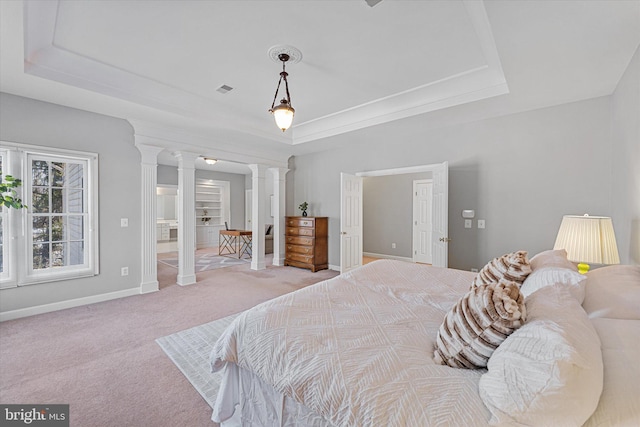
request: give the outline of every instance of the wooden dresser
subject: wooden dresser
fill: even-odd
[[[328,246],[327,242],[328,230],[328,217],[315,217],[287,216],[285,223],[285,265],[309,269],[313,272],[328,268]]]

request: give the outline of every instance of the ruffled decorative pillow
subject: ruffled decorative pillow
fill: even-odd
[[[457,302],[447,314],[439,330],[435,344],[434,359],[436,363],[453,367],[474,369],[486,367],[487,362],[494,351],[509,335],[523,324],[526,318],[526,311],[523,297],[519,290],[518,284],[502,279],[497,283],[487,284],[478,286],[472,289]]]
[[[493,259],[482,268],[472,283],[471,288],[484,284],[496,283],[503,279],[517,283],[520,287],[532,270],[529,262],[527,258],[527,251],[516,251],[518,252],[509,253]]]

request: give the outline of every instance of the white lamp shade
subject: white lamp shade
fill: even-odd
[[[554,249],[565,249],[569,260],[574,262],[600,264],[618,264],[620,263],[612,221],[610,217],[565,215],[562,220],[554,246]]]
[[[280,104],[280,105],[273,109],[273,113],[277,126],[284,132],[291,126],[293,119],[295,111],[293,108],[284,103]]]

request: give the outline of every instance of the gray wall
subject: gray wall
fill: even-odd
[[[613,158],[614,164],[611,189],[613,209],[613,221],[622,263],[627,263],[640,265],[640,47],[633,58],[614,93],[612,103],[613,108],[612,143]]]
[[[403,174],[363,178],[363,252],[401,257],[412,258],[413,230],[413,180],[432,179],[432,172]],[[396,249],[392,248],[392,243],[396,243]]]
[[[206,170],[196,170],[196,179],[208,179],[226,181],[230,181],[230,216],[231,224],[229,224],[229,228],[244,228],[244,200],[245,176],[241,174],[237,174],[218,172]],[[158,165],[158,184],[173,185],[178,185],[178,168],[173,166]]]
[[[133,130],[127,121],[7,94],[0,92],[0,139],[19,143],[99,153],[99,252],[100,274],[94,277],[60,281],[0,290],[0,312],[137,288],[141,283],[140,261],[141,257],[140,154],[133,144]],[[129,218],[129,228],[120,228],[120,218]],[[129,276],[120,277],[120,268],[129,266]]]
[[[329,217],[329,263],[339,266],[340,188],[340,172],[356,172],[430,164],[449,161],[449,236],[452,240],[449,247],[449,265],[454,268],[467,269],[481,267],[493,257],[515,250],[524,249],[533,254],[552,247],[563,214],[586,214],[611,216],[615,214],[610,194],[612,185],[611,120],[611,96],[440,128],[425,127],[419,116],[333,137],[328,141],[335,149],[318,153],[296,156],[287,180],[294,193],[293,202],[288,204],[288,211],[293,212],[298,203],[306,199],[312,206],[312,215]],[[476,209],[476,219],[486,219],[486,230],[466,229],[460,212],[464,209]],[[617,234],[629,233],[629,229],[621,225]],[[395,223],[386,221],[379,227],[394,227]]]

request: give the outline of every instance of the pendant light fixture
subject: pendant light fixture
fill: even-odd
[[[282,69],[272,104],[269,110],[273,115],[277,125],[284,133],[292,124],[295,111],[291,104],[291,99],[288,86],[288,74],[285,68],[287,63],[292,64],[300,62],[302,58],[302,54],[300,50],[290,45],[278,45],[271,47],[268,51],[268,56],[275,62],[282,63]],[[285,96],[280,100],[280,104],[276,106],[276,101],[278,98],[278,93],[283,80],[285,88]]]
[[[291,102],[287,78],[288,74],[285,70],[285,64],[291,57],[286,53],[279,53],[278,58],[282,63],[282,70],[276,91],[274,97],[270,111],[274,116],[277,126],[284,132],[291,126],[295,112],[295,111],[291,105]],[[275,104],[281,84],[284,79],[286,97],[282,98],[279,105],[275,107]]]

